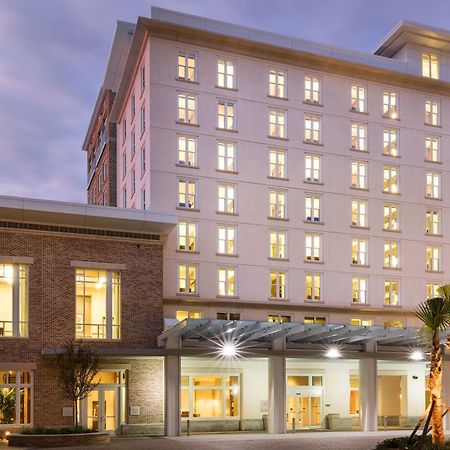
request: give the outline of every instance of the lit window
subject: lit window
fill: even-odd
[[[76,339],[120,339],[120,312],[121,308],[120,289],[120,273],[115,271],[77,268],[76,273]]]
[[[195,294],[197,291],[197,268],[195,265],[187,264],[178,264],[178,292],[186,294]]]
[[[178,208],[194,209],[197,207],[196,202],[196,182],[193,180],[178,180]]]
[[[233,89],[235,86],[235,69],[234,64],[232,61],[221,59],[219,59],[217,63],[217,86],[223,88]]]
[[[269,73],[269,95],[274,97],[285,98],[286,96],[286,76],[285,72],[277,71],[272,69]]]
[[[271,190],[269,194],[269,198],[270,202],[269,207],[269,217],[272,218],[286,219],[287,215],[286,209],[287,201],[287,194],[285,191],[281,191]]]
[[[305,102],[318,104],[320,101],[320,81],[318,77],[309,76],[305,76]]]
[[[425,141],[425,159],[428,161],[435,162],[439,162],[440,160],[440,141],[439,137],[435,136],[426,136]]]
[[[33,406],[33,373],[29,371],[17,371],[13,369],[9,369],[3,368],[0,372],[0,398],[2,398],[0,425],[4,427],[16,425],[30,425]],[[9,433],[6,430],[6,438]]]
[[[218,295],[223,296],[232,296],[236,295],[236,287],[235,282],[236,268],[220,268],[218,271]]]
[[[384,267],[394,269],[399,268],[399,243],[394,241],[385,241],[384,246]]]
[[[367,151],[367,128],[366,124],[356,123],[352,123],[351,128],[351,148],[354,150]]]
[[[320,124],[322,119],[318,116],[305,115],[305,141],[308,143],[320,143],[321,135],[320,131],[321,127]]]
[[[178,322],[180,322],[186,319],[201,319],[202,317],[202,313],[198,311],[193,311],[177,310],[176,313],[176,318]]]
[[[133,159],[136,151],[136,144],[135,133],[134,129],[131,133],[131,146],[130,144],[131,150],[131,159]]]
[[[394,119],[398,119],[398,97],[397,93],[385,91],[383,94],[383,116],[389,118]]]
[[[391,231],[399,231],[399,209],[398,205],[392,204],[384,204],[384,222],[383,229]]]
[[[351,110],[354,111],[363,113],[367,111],[366,100],[366,88],[362,86],[352,85],[351,90]]]
[[[429,77],[435,79],[439,79],[439,60],[438,56],[430,54],[422,54],[422,75],[425,77]]]
[[[269,113],[269,136],[277,138],[286,138],[286,131],[287,115],[286,111],[277,110],[272,108]]]
[[[367,303],[367,277],[352,277],[352,303],[365,304]]]
[[[441,175],[438,173],[428,172],[426,175],[426,197],[438,199],[440,199],[440,181]]]
[[[396,167],[388,166],[384,166],[383,173],[384,178],[383,179],[383,192],[388,193],[395,194],[399,194],[399,184],[398,175],[399,169]]]
[[[287,258],[286,241],[287,232],[283,231],[274,230],[270,232],[270,242],[269,253],[271,258]]]
[[[218,100],[218,128],[226,130],[235,130],[235,102],[230,101],[226,100]]]
[[[142,188],[141,191],[141,209],[146,210],[147,208],[146,196],[146,192],[145,188]]]
[[[286,276],[287,278],[286,272],[282,271],[270,271],[270,297],[276,299],[286,299]]]
[[[426,295],[427,299],[434,298],[439,296],[439,294],[438,290],[440,286],[440,284],[436,282],[428,282],[426,286]]]
[[[232,172],[236,172],[236,144],[233,142],[227,142],[221,141],[217,143],[218,159],[218,170]]]
[[[145,147],[144,147],[142,148],[141,149],[141,176],[145,173],[146,167],[146,160]]]
[[[367,266],[368,264],[368,241],[364,239],[358,239],[354,238],[356,239],[352,239],[352,263],[356,265]]]
[[[324,317],[319,317],[305,316],[304,319],[304,324],[314,324],[325,325],[326,323],[326,318]]]
[[[312,301],[321,301],[322,297],[321,292],[321,286],[322,282],[320,273],[306,273],[305,278],[305,282],[306,290],[305,294],[307,300]]]
[[[389,306],[398,306],[399,304],[399,281],[397,280],[385,280],[384,285],[384,305]]]
[[[218,212],[228,213],[232,214],[236,212],[235,197],[235,191],[236,189],[234,185],[218,184]]]
[[[191,166],[197,166],[197,140],[195,137],[185,136],[178,136],[178,164],[186,165]]]
[[[123,208],[127,208],[127,191],[126,187],[123,187],[122,192],[122,206]]]
[[[352,202],[352,226],[359,227],[368,227],[367,212],[367,200],[358,200],[354,199]]]
[[[364,327],[372,326],[373,324],[373,320],[369,319],[352,318],[351,321],[351,325],[354,326],[366,326]]]
[[[145,66],[142,66],[140,70],[140,79],[141,93],[144,91],[146,84],[145,70]]]
[[[398,143],[398,130],[394,129],[387,129],[385,128],[383,132],[383,154],[389,156],[395,156],[393,157],[399,156]]]
[[[404,326],[404,322],[401,320],[388,320],[390,321],[385,321],[384,324],[385,327],[390,327],[403,328]]]
[[[311,194],[306,194],[305,199],[305,220],[312,222],[321,222],[321,198],[319,195]]]
[[[313,155],[307,154],[309,155],[305,155],[305,179],[306,181],[318,183],[321,179],[321,157],[318,155]]]
[[[440,230],[440,217],[441,213],[439,209],[434,209],[430,208],[426,210],[426,234],[435,235],[440,235],[441,231]]]
[[[144,132],[146,128],[146,113],[144,105],[141,109],[141,137]]]
[[[305,259],[308,261],[314,261],[316,262],[321,261],[321,236],[316,234],[305,234]]]
[[[178,94],[178,121],[184,123],[195,124],[197,121],[196,113],[197,107],[196,108],[197,99],[195,95],[191,94],[186,94]]]
[[[189,81],[196,81],[196,54],[182,51],[178,51],[178,78],[182,80]]]
[[[131,186],[131,195],[132,197],[135,193],[136,189],[136,178],[135,169],[133,168],[131,172],[130,182]]]
[[[178,249],[184,251],[197,251],[197,224],[192,222],[180,222],[178,225]]]
[[[290,323],[291,321],[291,317],[287,315],[268,315],[268,322],[277,323]]]
[[[28,305],[29,301],[28,296],[28,266],[13,264],[2,264],[0,266],[0,297],[1,301],[0,316],[0,337],[6,336],[13,337],[26,337],[28,334]],[[1,414],[0,416],[0,424],[1,422]]]
[[[278,149],[271,149],[269,155],[269,176],[276,178],[286,178],[287,174],[286,173],[286,151]]]
[[[439,105],[438,101],[426,100],[425,105],[425,125],[439,126]]]
[[[426,270],[428,271],[432,271],[437,272],[441,271],[440,258],[440,247],[438,246],[427,246],[426,249]]]
[[[367,163],[363,161],[352,161],[351,170],[351,187],[359,189],[368,189],[367,174]]]
[[[225,255],[236,255],[236,227],[227,225],[220,225],[218,228],[218,253]]]

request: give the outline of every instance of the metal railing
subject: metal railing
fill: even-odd
[[[80,324],[76,324],[76,337],[86,339],[107,339],[107,324],[95,324],[86,323],[82,324],[78,323]],[[120,325],[112,325],[112,339],[120,339]]]

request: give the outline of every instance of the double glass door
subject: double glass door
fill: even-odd
[[[115,431],[118,427],[118,388],[116,387],[97,386],[89,395],[86,400],[86,425],[87,427],[96,431]]]
[[[295,420],[295,429],[299,429],[320,428],[322,420],[322,410],[321,406],[322,402],[322,396],[318,393],[311,394],[311,393],[298,393],[294,395],[288,395],[287,400],[287,429],[291,431]]]

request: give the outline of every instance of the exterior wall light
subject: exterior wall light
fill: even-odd
[[[325,356],[325,357],[330,358],[340,358],[342,355],[339,349],[335,347],[331,347],[326,351]]]
[[[419,350],[416,350],[411,353],[409,358],[414,361],[421,361],[425,359],[425,356],[423,352]]]
[[[232,358],[236,357],[238,353],[237,350],[236,345],[232,342],[224,342],[220,351],[220,355],[225,358]]]

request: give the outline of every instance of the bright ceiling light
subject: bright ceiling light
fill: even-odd
[[[409,358],[412,360],[417,361],[421,361],[425,359],[425,356],[423,352],[419,350],[416,350],[411,353]]]
[[[227,342],[223,344],[221,349],[220,350],[220,355],[225,358],[233,358],[237,356],[237,350],[236,345],[232,342]]]
[[[325,356],[328,358],[338,358],[342,356],[340,351],[338,348],[334,347],[331,347],[326,351]]]

